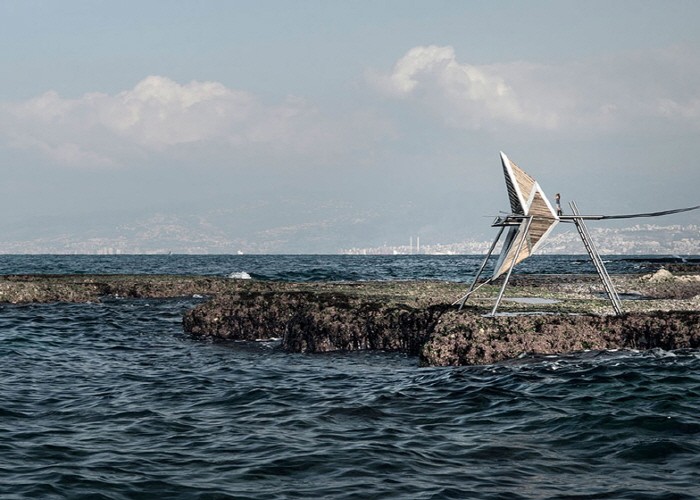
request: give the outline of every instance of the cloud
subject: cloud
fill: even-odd
[[[8,147],[38,151],[58,164],[98,167],[118,165],[167,153],[177,147],[198,146],[217,149],[223,153],[244,153],[250,155],[289,155],[308,158],[322,158],[352,146],[352,142],[358,135],[359,125],[351,120],[334,120],[303,99],[290,97],[277,104],[265,104],[251,93],[229,88],[218,82],[193,82],[182,84],[161,76],[149,76],[130,89],[111,95],[100,93],[88,93],[76,99],[63,98],[53,90],[26,101],[0,104],[0,143]]]
[[[700,127],[700,53],[689,46],[677,46],[644,52],[622,53],[586,60],[547,65],[523,61],[486,65],[475,65],[459,61],[454,49],[449,46],[419,46],[411,49],[397,61],[389,73],[368,73],[369,82],[384,95],[418,107],[438,116],[449,126],[471,129],[499,130],[505,127],[553,132],[587,133],[635,130],[655,125],[661,127],[669,124],[696,128]]]
[[[503,76],[489,66],[478,66],[458,62],[453,47],[420,46],[411,49],[395,64],[392,72],[388,75],[370,74],[370,80],[377,88],[388,96],[418,102],[440,114],[449,124],[471,128],[489,128],[499,123],[516,124],[548,128],[555,126],[556,116],[532,105],[522,98]]]
[[[356,102],[336,105],[345,112],[337,114],[294,96],[268,103],[252,92],[231,88],[219,82],[177,82],[163,76],[149,76],[131,88],[112,94],[91,92],[72,99],[51,91],[23,101],[0,103],[0,148],[34,152],[54,164],[98,168],[165,163],[177,158],[195,162],[250,163],[276,165],[325,165],[352,158],[353,164],[371,163],[386,150],[399,150],[403,143],[395,140],[401,124],[381,101],[371,100],[375,108]],[[590,59],[550,64],[522,61],[475,65],[463,60],[452,47],[430,45],[411,48],[388,71],[368,73],[368,79],[374,89],[401,106],[420,111],[453,129],[520,132],[571,136],[651,131],[698,131],[700,127],[700,51],[681,45],[654,50],[613,54]]]

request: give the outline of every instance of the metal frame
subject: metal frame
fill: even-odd
[[[473,280],[467,293],[462,297],[453,303],[452,305],[460,304],[458,311],[461,311],[469,297],[473,293],[481,287],[491,281],[491,278],[475,288],[475,286],[493,252],[505,229],[505,225],[501,225],[500,229],[487,254]]]
[[[503,233],[505,227],[518,225],[515,221],[520,221],[519,225],[524,226],[521,239],[514,254],[495,303],[490,314],[485,316],[495,317],[516,262],[524,244],[531,224],[534,218],[533,216],[525,216],[515,215],[499,219],[494,222],[493,227],[500,227],[499,231],[474,278],[467,293],[451,305],[459,305],[458,311],[462,310],[469,297],[481,287],[492,282],[494,278],[490,278],[477,286],[476,285],[486,265]],[[591,216],[581,216],[575,201],[571,201],[569,205],[573,215],[564,216],[565,222],[574,222],[586,250],[599,276],[616,315],[623,314],[621,301],[612,281],[585,224],[583,219],[589,219]]]
[[[599,254],[584,222],[584,217],[580,217],[580,213],[574,200],[572,200],[569,204],[573,214],[571,218],[576,226],[577,230],[603,284],[604,288],[616,314],[619,315],[623,314],[622,306],[621,302],[610,277]]]
[[[532,222],[533,218],[531,215],[524,220],[521,224],[526,224],[516,251],[512,259],[511,264],[507,273],[500,291],[491,313],[490,316],[495,316],[498,307],[501,301],[506,287],[509,280],[517,259],[520,254],[523,245],[527,237],[528,231]]]
[[[700,209],[700,205],[692,207],[654,212],[617,215],[581,215],[575,202],[568,203],[574,215],[562,215],[554,211],[549,201],[536,180],[511,161],[502,151],[501,157],[511,209],[511,214],[497,217],[491,226],[500,228],[498,235],[492,244],[473,280],[467,293],[455,302],[461,311],[469,297],[477,290],[506,272],[507,258],[517,237],[521,237],[511,261],[490,317],[496,314],[514,267],[520,258],[521,261],[537,250],[558,222],[574,223],[591,260],[594,265],[616,314],[622,315],[622,305],[611,279],[586,227],[584,220],[624,219],[667,215]],[[511,227],[492,276],[477,287],[478,281],[506,227]],[[532,219],[552,221],[543,231],[541,225],[535,226],[537,234],[529,235]],[[529,242],[528,255],[519,258],[526,238]],[[536,210],[532,210],[533,202],[540,195]],[[547,205],[543,209],[542,201]]]
[[[458,311],[461,311],[471,294],[483,286],[491,282],[494,278],[489,278],[478,286],[476,284],[504,231],[505,227],[515,225],[512,218],[507,218],[503,220],[497,221],[492,225],[500,227],[498,234],[491,246],[473,280],[467,293],[451,305],[459,305]],[[498,308],[502,300],[506,287],[526,239],[531,224],[534,216],[518,216],[516,220],[520,221],[519,225],[524,227],[524,231],[521,232],[522,236],[518,244],[516,251],[513,255],[509,268],[491,313],[489,316],[495,316]]]

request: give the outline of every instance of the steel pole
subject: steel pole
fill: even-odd
[[[473,280],[467,293],[461,298],[456,301],[453,305],[460,304],[458,311],[461,311],[468,298],[474,290],[476,284],[495,248],[506,226],[501,226],[499,231],[496,237],[487,253],[485,258],[482,263]]]
[[[528,233],[533,217],[529,216],[525,222],[525,228],[522,234],[522,238],[518,245],[516,252],[513,257],[512,261],[505,279],[491,313],[491,316],[495,316],[498,307],[501,301],[506,287],[516,262],[517,258],[520,254],[523,245]]]

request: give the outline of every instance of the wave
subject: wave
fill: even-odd
[[[98,304],[47,304],[2,309],[0,357],[11,362],[0,363],[0,498],[70,497],[126,498],[152,496],[188,498],[241,497],[254,499],[281,498],[574,498],[697,498],[700,396],[700,350],[594,351],[558,356],[531,356],[498,365],[451,368],[416,368],[417,360],[398,353],[363,352],[292,356],[270,343],[206,343],[182,335],[180,311],[196,303],[192,298],[160,301],[108,301]],[[230,267],[248,270],[253,280],[255,267]]]
[[[233,279],[237,279],[248,280],[252,279],[251,275],[248,273],[244,271],[239,271],[241,272],[233,272],[228,275],[228,278]]]

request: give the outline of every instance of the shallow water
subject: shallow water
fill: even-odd
[[[0,498],[469,498],[699,498],[700,490],[700,351],[592,352],[560,357],[528,357],[495,366],[452,368],[418,368],[416,359],[393,353],[286,354],[273,343],[210,343],[182,335],[181,313],[199,299],[172,300],[111,300],[96,304],[0,305]]]

